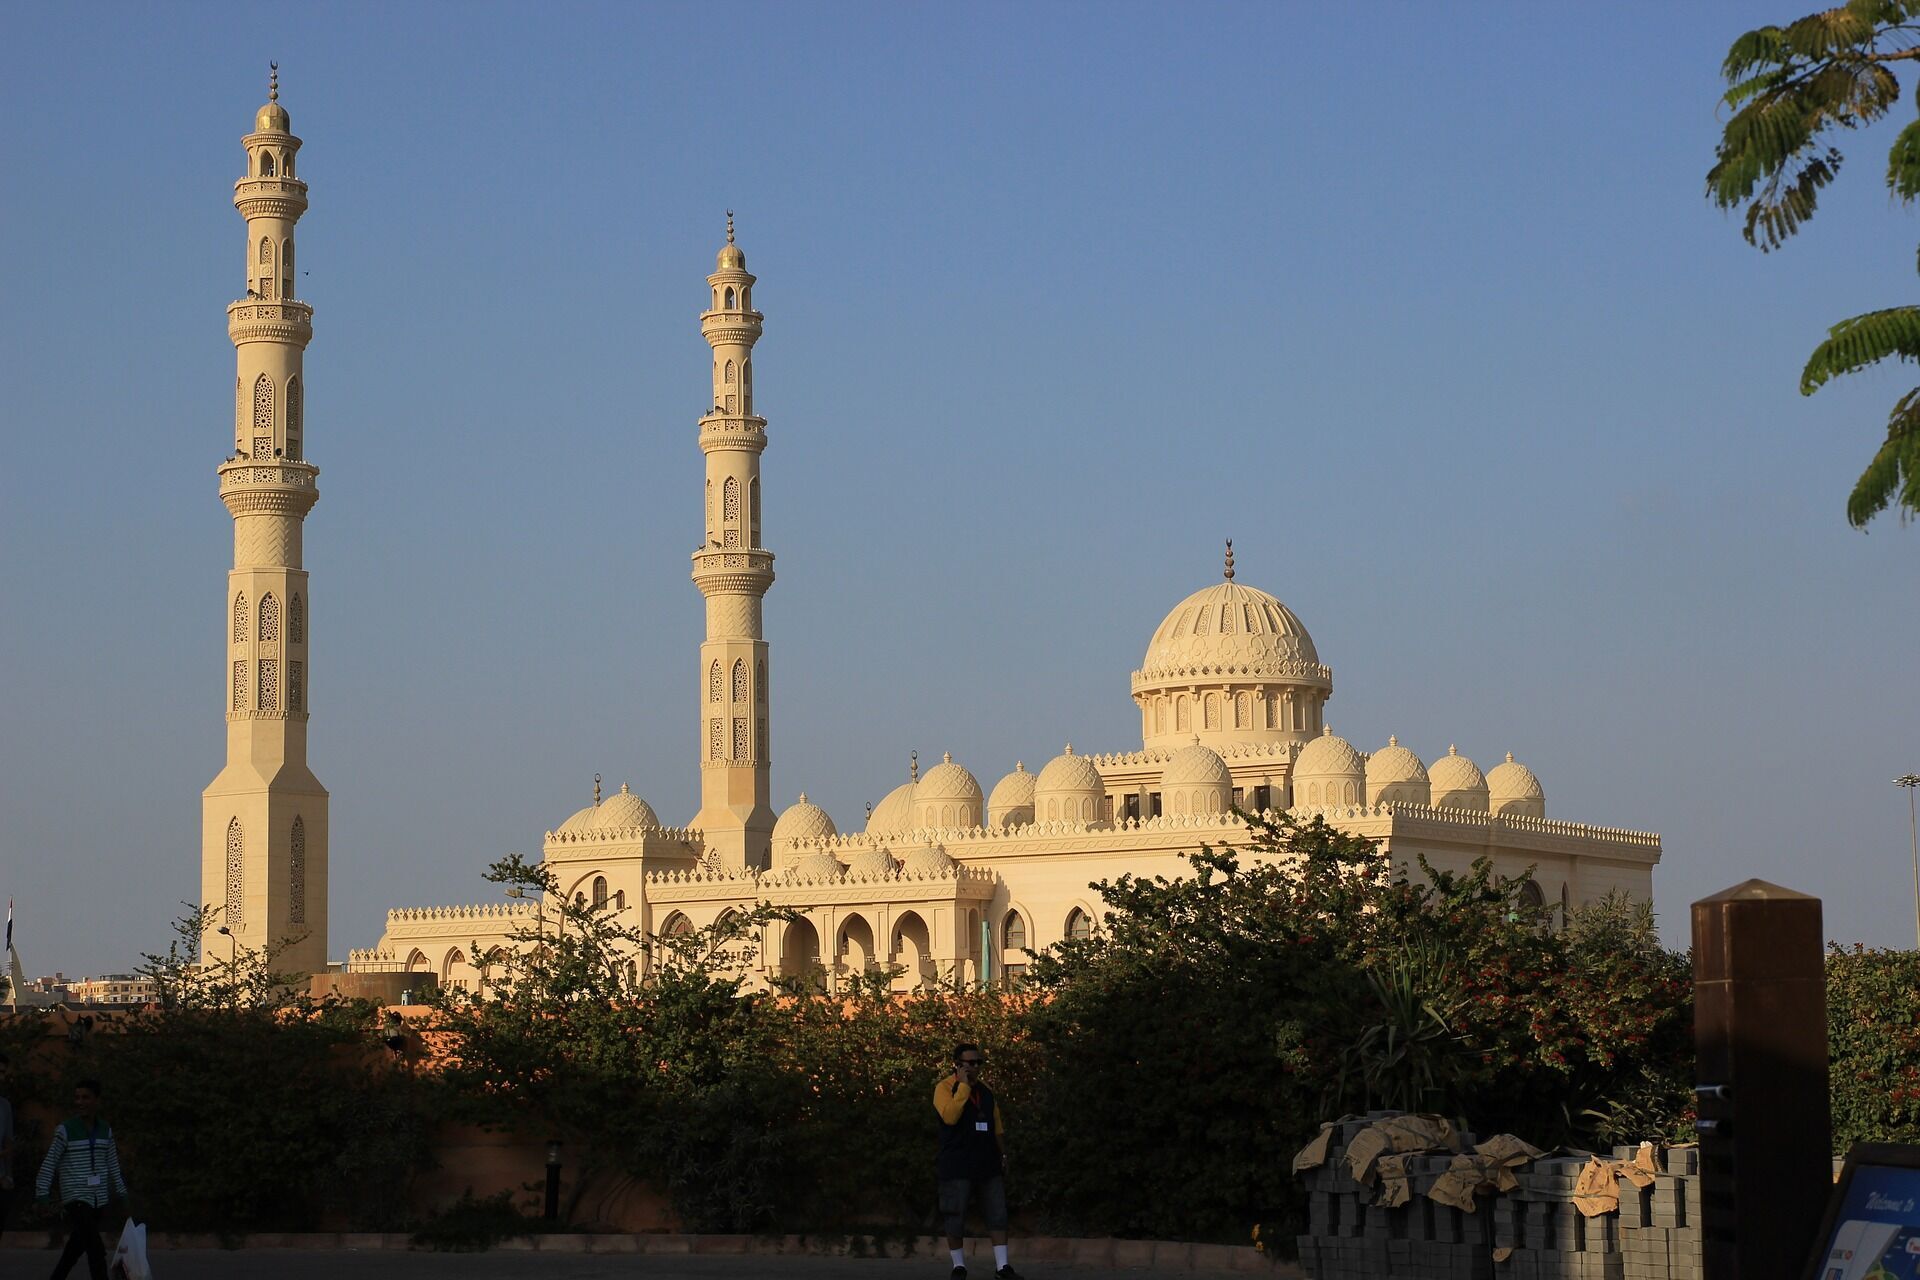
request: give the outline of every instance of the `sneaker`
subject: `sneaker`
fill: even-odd
[[[1010,1264],[998,1269],[995,1274],[997,1280],[1024,1280]]]
[[[967,1269],[964,1265],[954,1266],[951,1273],[950,1280],[966,1280],[967,1274]]]

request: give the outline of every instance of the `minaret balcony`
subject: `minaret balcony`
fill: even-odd
[[[242,178],[235,183],[234,204],[244,218],[273,217],[296,219],[308,208],[307,184],[300,179],[276,176]]]
[[[230,338],[237,345],[249,342],[271,342],[294,343],[304,346],[312,337],[312,307],[308,304],[292,300],[243,299],[231,303],[228,309]]]
[[[724,310],[702,312],[700,319],[702,333],[710,345],[753,345],[763,333],[763,314],[756,311]]]
[[[218,470],[221,498],[233,515],[254,514],[283,514],[304,516],[317,500],[317,467],[307,462],[282,458],[256,459],[241,457],[224,462]]]
[[[744,594],[763,595],[774,580],[773,553],[762,548],[721,548],[707,547],[694,551],[692,577],[704,595],[727,594]]]
[[[733,449],[761,452],[766,448],[766,419],[757,416],[714,413],[700,419],[699,445],[704,452]]]

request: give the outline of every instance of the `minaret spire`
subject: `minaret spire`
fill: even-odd
[[[296,177],[297,138],[280,103],[274,62],[267,99],[245,138],[246,172],[235,184],[234,204],[246,223],[244,297],[227,307],[229,335],[236,348],[237,374],[232,457],[219,468],[219,493],[233,520],[234,551],[221,618],[227,735],[225,766],[203,794],[202,902],[220,911],[208,926],[227,928],[239,945],[256,948],[287,944],[277,967],[316,973],[327,965],[328,794],[307,766],[311,601],[303,557],[303,521],[317,499],[317,468],[305,460],[303,353],[311,337],[312,307],[294,298],[295,225],[307,207],[307,184]],[[224,939],[215,939],[202,955],[225,959]]]
[[[774,816],[770,803],[768,648],[762,629],[762,600],[774,579],[773,556],[761,542],[760,456],[766,447],[766,419],[755,414],[752,351],[762,332],[762,314],[752,308],[751,294],[756,278],[746,271],[744,253],[736,246],[733,213],[727,210],[727,237],[709,277],[710,305],[700,316],[701,331],[712,349],[712,408],[700,420],[699,444],[705,456],[705,520],[701,547],[694,553],[692,577],[706,599],[706,635],[700,653],[701,757],[702,806],[692,825],[704,833],[708,853],[729,866],[761,868],[769,865]]]

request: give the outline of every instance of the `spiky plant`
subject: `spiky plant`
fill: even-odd
[[[1729,87],[1721,101],[1731,110],[1707,180],[1708,197],[1722,208],[1746,207],[1746,240],[1765,252],[1778,248],[1814,215],[1820,191],[1836,178],[1844,157],[1832,141],[1836,130],[1861,128],[1883,118],[1898,104],[1901,90],[1893,65],[1920,60],[1920,0],[1853,0],[1843,6],[1747,32],[1734,42],[1721,69]],[[1845,505],[1848,522],[1859,529],[1892,504],[1904,523],[1920,512],[1920,387],[1899,398],[1889,417],[1886,439],[1858,480]],[[1802,370],[1800,390],[1808,396],[1834,377],[1893,359],[1920,362],[1920,306],[1898,306],[1855,316],[1834,325]],[[1885,183],[1904,204],[1920,198],[1920,118],[1907,124],[1891,145]]]

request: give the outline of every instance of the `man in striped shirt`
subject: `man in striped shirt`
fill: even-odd
[[[92,1280],[108,1280],[105,1248],[99,1230],[100,1213],[114,1197],[125,1201],[127,1193],[111,1128],[98,1118],[101,1089],[98,1080],[81,1080],[74,1089],[77,1115],[59,1125],[38,1175],[36,1189],[39,1199],[51,1199],[54,1180],[60,1183],[60,1199],[69,1229],[66,1244],[50,1280],[64,1280],[84,1251]]]

